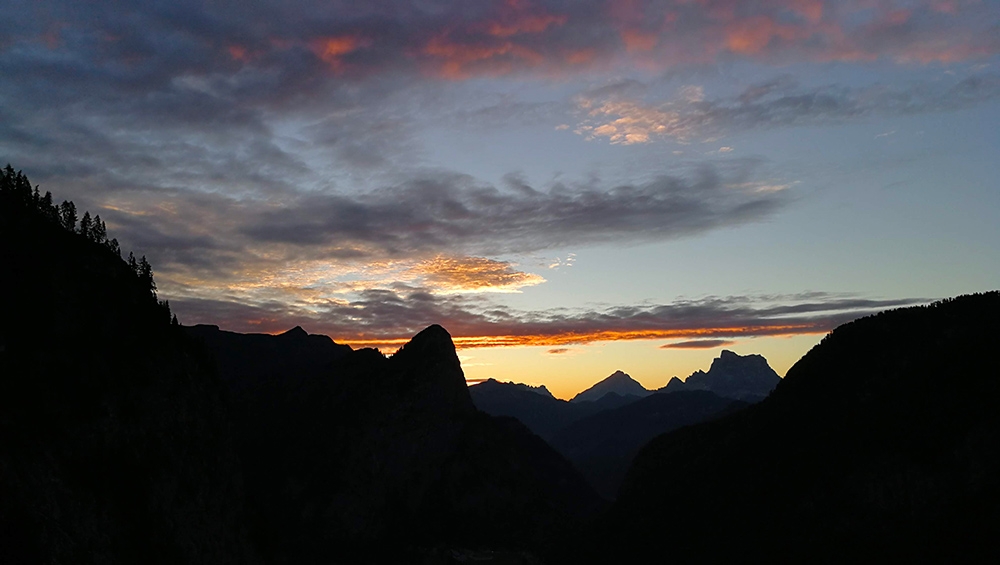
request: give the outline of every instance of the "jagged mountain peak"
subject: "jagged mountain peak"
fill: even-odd
[[[781,379],[763,356],[756,354],[740,355],[730,350],[722,350],[719,357],[714,359],[708,372],[700,370],[694,371],[684,382],[674,376],[660,391],[673,392],[683,390],[707,390],[724,397],[751,402],[755,402],[764,399]]]

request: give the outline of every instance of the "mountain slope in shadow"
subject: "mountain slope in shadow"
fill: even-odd
[[[1000,529],[1000,370],[996,351],[1000,351],[1000,292],[959,297],[929,306],[889,311],[838,327],[790,369],[786,377],[766,400],[724,419],[675,431],[652,440],[637,456],[612,510],[599,527],[600,544],[581,543],[580,560],[599,562],[612,556],[619,560],[676,560],[682,562],[744,562],[748,561],[817,562],[881,561],[886,562],[996,562],[1000,555],[995,536]]]
[[[110,246],[71,230],[52,211],[21,175],[12,180],[28,185],[11,187],[8,168],[0,194],[0,382],[0,563],[257,563],[248,539],[240,469],[221,384],[206,353],[170,324],[169,311],[151,294],[151,276],[145,281]]]
[[[681,427],[699,423],[745,407],[747,403],[721,397],[706,391],[685,391],[673,393],[657,393],[619,408],[602,411],[572,423],[554,436],[551,444],[575,465],[602,496],[612,500],[616,498],[618,489],[634,457],[641,447],[656,436]]]
[[[547,444],[514,419],[490,417],[474,408],[450,335],[440,326],[429,326],[390,358],[368,348],[341,355],[326,370],[307,375],[272,374],[258,388],[238,394],[235,409],[256,539],[269,559],[277,563],[319,562],[332,556],[347,560],[419,560],[422,553],[442,546],[543,551],[593,515],[604,504],[574,468]],[[220,372],[236,376],[238,371],[225,367],[222,355]],[[253,348],[238,348],[253,356]]]

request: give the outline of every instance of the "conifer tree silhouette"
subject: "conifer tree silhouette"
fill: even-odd
[[[138,265],[138,271],[137,273],[140,279],[149,289],[155,297],[156,286],[153,277],[152,267],[143,254]]]
[[[77,214],[75,204],[71,201],[64,201],[60,206],[60,219],[63,227],[69,231],[76,232]]]
[[[91,239],[92,221],[89,211],[85,211],[83,216],[80,222],[79,233],[88,239]]]
[[[120,257],[121,255],[121,251],[119,243],[116,237],[105,241],[105,245],[113,252]]]
[[[91,231],[91,239],[98,243],[106,243],[107,237],[106,226],[99,216],[101,215],[95,215]]]

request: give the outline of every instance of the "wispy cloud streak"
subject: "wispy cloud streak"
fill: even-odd
[[[237,331],[279,332],[297,324],[355,346],[376,346],[390,349],[401,344],[425,326],[438,322],[449,329],[459,347],[542,346],[559,349],[563,346],[604,341],[682,339],[697,344],[735,338],[826,333],[842,323],[885,309],[927,302],[923,299],[882,300],[822,293],[795,295],[714,297],[663,304],[611,307],[594,310],[573,310],[517,311],[477,298],[435,295],[416,288],[407,290],[372,290],[363,292],[357,300],[309,306],[312,310],[290,307],[282,303],[249,304],[214,300],[177,300],[175,307],[187,323],[206,321]]]
[[[575,131],[591,139],[605,139],[614,144],[634,144],[666,139],[681,142],[697,141],[748,130],[784,127],[826,125],[866,119],[913,115],[957,110],[1000,99],[1000,74],[974,74],[959,80],[917,84],[902,88],[879,84],[862,88],[831,85],[816,87],[802,87],[793,77],[785,76],[750,86],[736,96],[706,100],[700,90],[692,97],[692,87],[682,89],[676,98],[658,104],[635,96],[644,89],[633,80],[616,88],[604,87],[578,97],[576,103],[582,121]]]

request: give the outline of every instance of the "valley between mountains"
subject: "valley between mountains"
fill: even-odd
[[[995,562],[1000,559],[1000,462],[1000,292],[989,291],[861,318],[833,330],[780,379],[761,357],[723,351],[709,368],[652,392],[619,371],[569,401],[554,399],[545,389],[492,381],[468,387],[449,331],[432,324],[390,356],[372,348],[355,350],[297,327],[280,335],[238,334],[207,325],[184,327],[157,296],[148,263],[123,257],[104,235],[71,227],[25,184],[5,176],[0,198],[0,320],[0,563],[200,563],[494,563]]]

